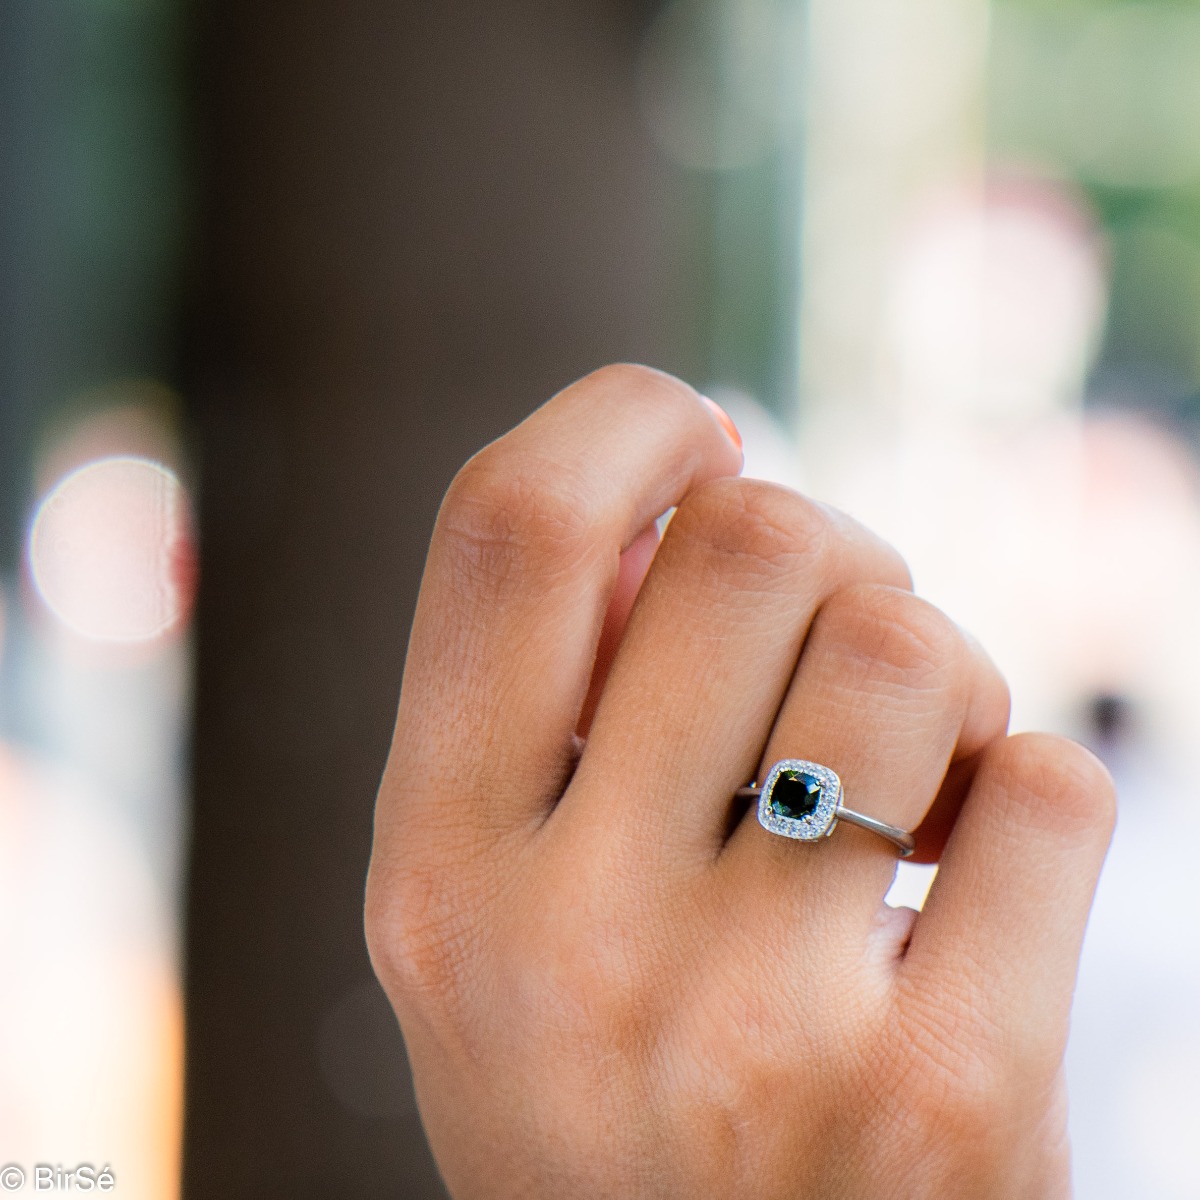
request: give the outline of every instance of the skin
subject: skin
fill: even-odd
[[[1082,748],[1050,735],[1007,736],[1008,688],[982,650],[940,612],[911,594],[908,571],[896,552],[841,514],[781,488],[739,478],[741,453],[711,409],[686,384],[646,368],[616,365],[582,379],[469,462],[451,485],[436,526],[414,622],[393,745],[378,803],[365,918],[371,957],[404,1029],[427,1135],[450,1191],[459,1200],[509,1198],[1061,1198],[1071,1194],[1062,1059],[1081,936],[1115,816],[1106,770]],[[923,913],[884,907],[896,856],[884,840],[847,825],[812,845],[771,836],[732,794],[782,756],[819,760],[841,774],[849,806],[918,832],[919,856],[942,864]],[[678,506],[656,554],[654,518]]]

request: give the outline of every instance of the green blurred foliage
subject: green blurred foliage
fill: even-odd
[[[1109,318],[1092,388],[1100,398],[1191,418],[1200,384],[1200,4],[1135,0],[1118,4],[1079,0],[1004,0],[993,5],[989,99],[989,152],[996,170],[1046,174],[1073,181],[1088,199],[1108,239],[1111,274]]]
[[[12,566],[19,550],[22,515],[30,503],[32,456],[40,434],[80,395],[130,376],[170,379],[175,369],[178,291],[191,207],[185,140],[187,59],[185,10],[179,0],[14,0],[0,9],[4,75],[0,122],[6,170],[0,202],[0,250],[5,318],[0,337],[0,569]]]

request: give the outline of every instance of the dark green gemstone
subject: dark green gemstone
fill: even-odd
[[[796,820],[811,816],[816,809],[821,795],[821,782],[809,773],[798,770],[784,770],[778,775],[771,788],[769,803],[771,811],[779,817]]]

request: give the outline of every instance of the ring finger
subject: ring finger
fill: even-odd
[[[853,522],[789,491],[749,480],[725,480],[698,489],[681,504],[644,583],[605,687],[578,769],[550,824],[569,845],[598,839],[639,860],[629,877],[642,881],[656,874],[645,868],[667,861],[708,867],[721,851],[727,836],[732,794],[753,770],[790,681],[813,615],[831,593],[862,579],[907,585],[907,569],[895,551]]]
[[[968,762],[1006,729],[1009,707],[1008,688],[990,659],[940,611],[906,591],[871,583],[846,588],[828,599],[815,618],[797,668],[769,738],[757,778],[762,781],[773,762],[786,758],[810,760],[831,768],[842,779],[846,807],[907,830],[918,827],[936,798],[952,761]],[[753,907],[757,899],[785,921],[811,919],[811,896],[834,902],[828,918],[866,926],[873,920],[894,872],[897,850],[882,837],[842,822],[830,838],[807,843],[773,835],[761,827],[753,809],[744,816],[725,850],[721,869],[733,876],[734,895]]]

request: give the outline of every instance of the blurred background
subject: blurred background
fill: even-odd
[[[1080,1200],[1200,1198],[1200,964],[1193,848],[1200,818],[1200,5],[1149,0],[530,0],[233,4],[230,0],[0,0],[0,1163],[108,1166],[128,1198],[442,1196],[413,1104],[403,1047],[364,954],[360,908],[374,790],[384,760],[421,562],[440,496],[459,463],[574,378],[611,359],[643,360],[682,375],[728,406],[747,438],[747,471],[812,491],[882,530],[910,559],[919,589],[984,640],[1014,685],[1014,727],[1051,727],[1084,739],[1107,759],[1121,786],[1120,823],[1086,944],[1068,1062]],[[929,870],[900,871],[893,901],[920,904]]]

